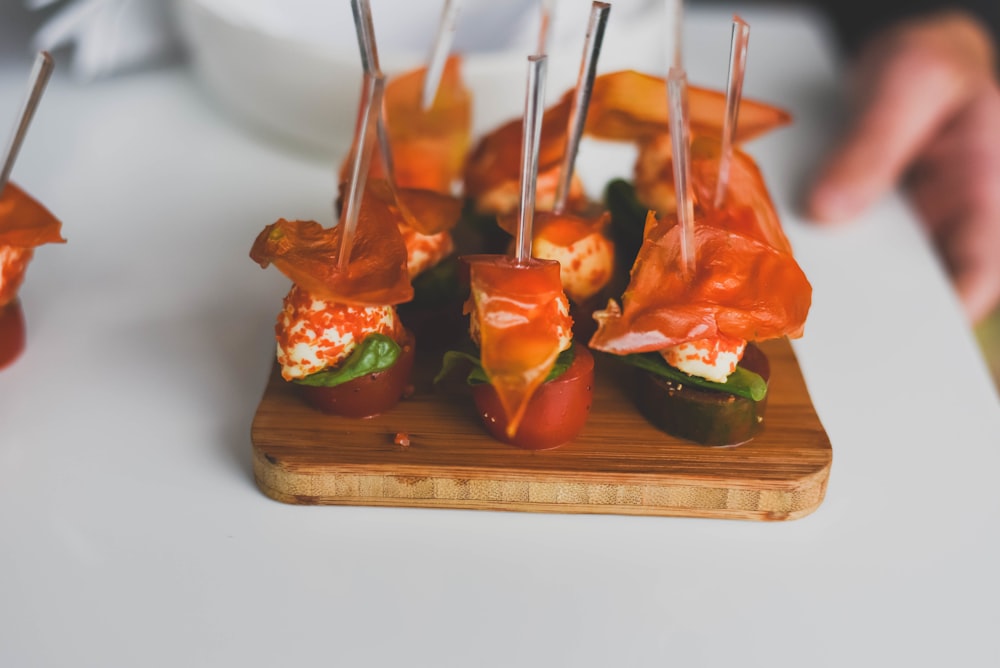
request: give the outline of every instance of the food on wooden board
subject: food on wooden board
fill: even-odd
[[[598,77],[595,84],[586,130],[587,135],[595,139],[633,143],[638,151],[631,185],[619,180],[612,181],[605,192],[606,205],[612,213],[612,230],[618,258],[622,267],[631,267],[642,238],[646,209],[654,209],[660,217],[676,211],[671,143],[665,79],[631,70],[624,70]],[[688,85],[689,123],[691,136],[721,139],[726,113],[726,96],[724,92]],[[737,146],[791,122],[790,114],[778,107],[743,98],[739,106],[739,120],[733,139]],[[715,187],[716,174],[692,172],[695,188]]]
[[[621,356],[624,361],[641,369],[640,406],[651,421],[672,434],[710,445],[733,445],[747,440],[762,427],[768,372],[766,361],[749,345],[754,341],[801,336],[811,301],[811,286],[793,256],[759,170],[745,153],[736,151],[730,173],[729,195],[721,209],[713,207],[714,180],[693,178],[695,203],[694,239],[697,262],[693,276],[685,276],[680,259],[681,232],[675,213],[661,217],[650,211],[646,214],[642,241],[620,306],[612,300],[604,311],[596,313],[598,328],[589,345],[595,349]],[[718,173],[719,141],[702,136],[693,142],[691,154],[692,175]],[[644,373],[663,378],[652,384]],[[677,408],[678,402],[686,405],[686,412]]]
[[[448,373],[449,366],[463,358],[474,365],[466,380],[473,386],[472,395],[487,430],[498,440],[531,449],[554,448],[572,439],[582,429],[590,409],[593,380],[593,361],[591,355],[574,345],[569,302],[562,287],[559,262],[531,257],[545,76],[547,61],[546,55],[528,56],[528,73],[521,150],[519,213],[514,238],[514,255],[489,254],[461,257],[468,269],[470,293],[464,309],[470,316],[469,336],[477,351],[472,353],[448,352],[439,379]]]
[[[528,449],[550,449],[572,440],[584,426],[590,409],[593,386],[593,357],[584,345],[574,345],[568,301],[561,287],[558,262],[535,259],[520,263],[512,256],[484,255],[463,257],[469,268],[471,292],[465,309],[470,315],[470,337],[475,346],[474,350],[446,352],[439,379],[466,361],[473,366],[467,377],[479,415],[490,434],[499,440]]]
[[[368,175],[381,183],[378,194],[399,212],[399,229],[407,250],[407,266],[414,288],[414,299],[398,308],[400,315],[420,341],[430,344],[454,340],[461,333],[462,321],[454,316],[465,295],[458,286],[455,247],[452,231],[461,216],[463,201],[457,196],[462,168],[471,140],[471,96],[461,77],[461,56],[453,55],[446,59],[433,103],[425,108],[422,103],[422,91],[427,68],[415,69],[391,78],[386,83],[383,106],[385,144],[373,156]],[[352,151],[341,166],[341,182],[348,182]]]
[[[8,182],[0,194],[0,368],[7,366],[15,360],[24,349],[26,336],[23,314],[18,296],[19,289],[24,279],[26,270],[36,247],[48,243],[64,243],[65,239],[61,235],[61,223],[52,213],[13,182]]]
[[[613,276],[615,251],[606,231],[610,218],[600,206],[588,201],[578,176],[573,173],[562,211],[553,212],[567,144],[567,131],[575,90],[569,90],[558,104],[546,111],[543,117],[539,150],[539,172],[536,184],[536,222],[534,226],[532,244],[534,257],[559,261],[562,284],[571,302],[579,335],[585,339],[592,331],[590,314],[596,304],[591,298],[600,295],[597,302],[603,302],[609,295],[601,293]],[[466,195],[471,203],[470,208],[481,215],[495,216],[498,226],[511,236],[515,234],[520,193],[518,169],[520,154],[515,149],[523,131],[523,120],[515,119],[483,138],[471,154],[465,170]]]
[[[294,383],[302,398],[320,410],[349,417],[367,417],[387,411],[395,405],[407,389],[415,351],[413,337],[400,320],[394,306],[412,298],[405,245],[398,229],[399,214],[377,194],[381,184],[372,181],[363,193],[358,222],[349,261],[342,269],[338,263],[343,225],[326,229],[317,222],[280,220],[268,226],[257,236],[249,256],[263,267],[273,264],[294,282],[276,322],[277,357],[283,379]]]
[[[638,149],[635,182],[636,195],[643,205],[664,215],[675,209],[672,179],[665,79],[626,69],[598,76],[594,81],[583,134],[594,139],[635,143]],[[537,225],[535,232],[535,255],[561,261],[564,285],[574,306],[588,301],[611,281],[617,258],[623,259],[622,268],[631,266],[641,238],[642,223],[637,228],[615,221],[610,229],[601,209],[589,202],[578,177],[574,176],[565,211],[575,220]],[[477,213],[496,215],[500,226],[510,233],[518,200],[519,139],[523,123],[516,118],[481,139],[471,153],[465,167],[465,193]],[[561,164],[567,145],[566,127],[571,113],[574,90],[567,91],[543,116],[540,148],[537,209],[552,210]],[[725,93],[690,86],[692,132],[697,135],[720,136],[725,112]],[[736,141],[746,141],[790,121],[787,113],[775,107],[748,100],[743,102]],[[578,330],[589,335],[593,302],[586,307],[574,308]],[[609,200],[618,210],[627,204],[612,195]],[[597,288],[597,275],[606,281]],[[617,243],[623,243],[623,251],[614,249]]]

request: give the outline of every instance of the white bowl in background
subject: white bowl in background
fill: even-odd
[[[347,149],[356,116],[362,73],[350,3],[345,0],[176,0],[178,25],[189,51],[196,76],[225,109],[255,129],[313,151],[338,155]],[[454,47],[464,58],[463,76],[474,95],[474,130],[479,134],[523,112],[527,56],[534,48],[538,27],[538,0],[463,0]],[[373,19],[382,69],[389,75],[424,64],[444,0],[372,0]],[[621,0],[613,3],[600,62],[601,72],[628,67],[661,72],[662,50],[657,35],[664,33],[658,3],[647,0]],[[550,42],[546,99],[551,104],[577,80],[590,1],[565,0],[558,5]]]

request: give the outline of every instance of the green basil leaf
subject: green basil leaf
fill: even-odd
[[[443,355],[442,368],[434,378],[434,383],[438,382],[450,373],[463,362],[468,362],[473,365],[466,379],[469,385],[476,385],[489,383],[489,379],[482,367],[478,355],[463,351],[448,351]],[[550,382],[565,373],[575,358],[575,344],[560,352],[553,366],[544,382]]]
[[[401,353],[401,347],[389,337],[383,334],[375,333],[367,336],[340,365],[334,368],[329,368],[293,382],[303,385],[318,387],[334,387],[363,376],[389,369],[397,360]]]
[[[477,384],[488,383],[488,379],[482,368],[478,355],[462,351],[453,350],[445,352],[442,361],[442,367],[432,382],[438,383],[465,362],[471,363],[472,367],[467,378],[468,384],[473,385]]]
[[[556,360],[552,369],[544,382],[549,382],[559,377],[565,373],[572,364],[575,358],[575,343],[568,348],[560,352]]]
[[[685,373],[670,365],[657,353],[626,354],[620,358],[623,362],[675,382],[688,384],[705,389],[724,392],[757,401],[761,400],[767,395],[767,383],[760,375],[739,366],[727,379],[725,383],[719,383]]]

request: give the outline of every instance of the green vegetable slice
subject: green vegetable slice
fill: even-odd
[[[607,184],[604,195],[606,205],[612,216],[611,231],[615,241],[616,258],[622,266],[632,266],[643,240],[646,217],[649,209],[638,200],[634,185],[622,179],[614,179]]]
[[[657,353],[641,353],[621,356],[621,360],[626,363],[675,382],[692,385],[700,388],[724,392],[756,401],[760,401],[767,395],[767,382],[758,374],[739,366],[727,379],[725,383],[719,383],[695,376],[689,375],[670,365]]]
[[[373,333],[364,338],[344,361],[334,368],[328,368],[292,382],[315,387],[334,387],[366,375],[386,370],[396,362],[402,351],[400,346],[388,336],[378,333]]]
[[[464,351],[452,351],[445,352],[442,362],[442,367],[434,379],[435,384],[450,374],[453,370],[464,362],[472,363],[472,367],[466,380],[469,385],[489,384],[489,379],[482,367],[480,359],[477,354]],[[549,382],[561,376],[573,362],[575,355],[575,343],[567,349],[560,352],[553,367],[544,382]]]
[[[414,296],[412,304],[428,307],[444,304],[459,298],[458,259],[453,256],[442,261],[413,278]]]

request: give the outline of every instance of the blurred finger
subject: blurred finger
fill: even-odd
[[[908,164],[955,110],[961,101],[963,92],[949,69],[927,61],[919,54],[906,53],[891,61],[863,94],[859,111],[839,148],[834,151],[821,171],[808,201],[809,213],[820,221],[833,221],[851,218],[894,187]]]
[[[986,317],[1000,301],[1000,226],[995,219],[978,219],[968,222],[957,234],[946,253],[952,273],[956,291],[971,322],[977,323]]]
[[[857,112],[839,148],[828,159],[807,198],[808,212],[816,219],[828,221],[852,217],[893,187],[909,164],[941,127],[992,78],[993,56],[991,39],[983,27],[962,13],[948,11],[903,24],[873,39],[855,67]]]
[[[984,88],[927,148],[910,183],[910,193],[922,219],[932,231],[951,272],[956,288],[970,318],[974,321],[982,320],[1000,300],[1000,189],[996,188],[1000,181],[1000,86],[993,84]]]

